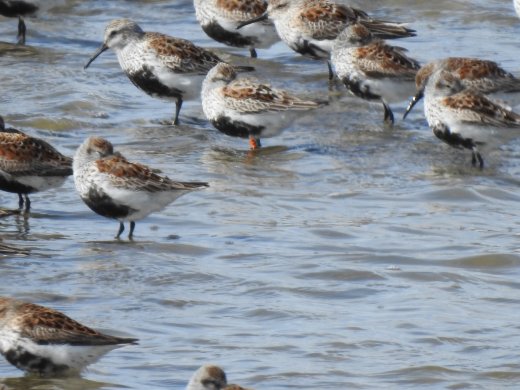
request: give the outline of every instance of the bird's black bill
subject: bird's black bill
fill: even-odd
[[[107,47],[104,43],[96,52],[86,64],[83,69],[87,69],[94,60],[105,51],[108,50],[108,45]]]
[[[406,110],[403,116],[403,120],[406,119],[406,118],[409,113],[418,102],[422,99],[424,95],[424,91],[422,90],[416,93],[416,94],[411,100],[408,105]]]
[[[266,20],[268,19],[268,15],[269,14],[265,13],[261,15],[260,16],[241,23],[237,26],[237,30],[247,25],[262,21]]]

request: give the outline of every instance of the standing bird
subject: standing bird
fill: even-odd
[[[209,186],[205,182],[176,182],[165,176],[159,176],[146,166],[128,161],[121,154],[114,152],[112,144],[108,141],[99,137],[88,137],[77,150],[73,162],[74,179],[77,192],[88,207],[101,216],[117,219],[120,223],[120,228],[115,238],[119,238],[124,230],[123,222],[130,221],[129,239],[132,239],[136,221],[141,219],[153,212],[162,210],[169,204],[182,195],[194,190]]]
[[[212,365],[204,365],[195,371],[188,384],[185,390],[250,390],[252,389],[247,389],[235,384],[228,385],[226,375],[224,371],[220,367]]]
[[[375,37],[383,39],[390,39],[416,36],[415,31],[407,28],[402,24],[383,21],[371,18],[368,14],[361,10],[347,6],[328,0],[270,0],[267,11],[262,15],[240,24],[239,28],[254,23],[263,21],[269,18],[273,21],[279,36],[290,48],[302,55],[315,59],[328,61],[334,41],[345,28],[354,23],[358,22],[368,28]],[[329,78],[333,77],[332,69],[329,62]]]
[[[251,149],[256,149],[261,146],[260,138],[277,136],[302,110],[307,110],[318,107],[319,103],[298,98],[283,90],[276,89],[249,79],[237,79],[237,73],[231,65],[224,63],[219,63],[207,74],[202,87],[202,104],[204,113],[213,126],[225,134],[236,137],[249,138]]]
[[[18,41],[18,44],[25,44],[26,36],[26,26],[23,17],[35,14],[38,10],[38,6],[32,2],[19,0],[0,0],[0,15],[7,17],[18,17],[18,33],[17,37]]]
[[[133,84],[151,96],[175,101],[176,107],[173,125],[179,125],[178,117],[184,100],[193,99],[199,96],[201,83],[207,72],[216,64],[221,61],[219,57],[210,51],[199,47],[189,41],[154,32],[144,32],[138,24],[128,19],[117,19],[110,22],[105,29],[103,44],[87,63],[85,69],[102,53],[110,48],[115,51],[122,69]],[[242,67],[243,70],[253,70],[249,67]]]
[[[454,57],[445,58],[433,61],[421,67],[417,74],[415,79],[416,91],[415,95],[410,102],[404,115],[404,119],[417,103],[423,98],[425,89],[429,79],[436,72],[441,71],[450,73],[454,78],[458,79],[463,87],[472,89],[495,99],[503,100],[511,104],[516,105],[520,103],[520,80],[513,75],[502,68],[495,62],[476,58]]]
[[[243,22],[262,15],[267,9],[267,2],[264,0],[194,0],[194,5],[196,13],[196,17],[203,30],[208,36],[217,41],[233,47],[243,47],[249,49],[251,57],[257,58],[256,48],[268,48],[280,40],[272,22],[265,20],[260,23],[256,23],[237,31],[238,25]]]
[[[78,374],[87,366],[95,362],[103,355],[111,350],[127,344],[136,344],[137,339],[112,336],[101,333],[83,325],[60,312],[49,308],[5,297],[0,297],[0,352],[12,365],[24,371],[46,376]]]
[[[425,88],[425,94],[424,111],[429,125],[433,132],[439,139],[456,148],[472,150],[472,166],[478,165],[482,169],[485,164],[480,152],[485,148],[495,147],[512,139],[520,136],[520,115],[497,103],[475,90],[465,88],[459,79],[449,72],[440,70],[433,74],[429,79]]]
[[[20,209],[29,210],[31,204],[28,194],[37,192],[61,186],[68,176],[72,175],[72,159],[63,155],[48,143],[40,139],[29,136],[20,131],[13,128],[5,128],[4,120],[0,116],[0,190],[18,194]]]
[[[414,92],[414,82],[416,74],[420,67],[418,62],[406,56],[405,49],[388,45],[383,41],[375,38],[368,28],[359,22],[349,26],[339,35],[334,44],[331,56],[331,61],[338,77],[345,85],[352,94],[369,101],[380,101],[384,106],[384,121],[392,125],[394,121],[394,115],[388,104],[390,102],[407,100]]]

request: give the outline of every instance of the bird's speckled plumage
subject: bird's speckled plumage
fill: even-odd
[[[364,99],[381,101],[385,109],[385,119],[393,123],[393,114],[388,105],[389,102],[403,101],[411,96],[414,91],[414,80],[417,72],[420,67],[419,63],[405,54],[406,50],[402,48],[388,45],[383,41],[374,37],[370,30],[360,23],[356,23],[347,27],[336,39],[331,56],[331,61],[338,77],[347,87],[351,93]]]
[[[94,363],[105,353],[124,344],[134,344],[138,340],[131,338],[124,338],[106,335],[81,324],[62,313],[53,309],[5,297],[0,297],[0,352],[8,361],[19,369],[44,375],[60,375],[79,372],[88,365]]]
[[[103,52],[109,48],[114,49],[121,67],[133,84],[151,96],[175,101],[176,109],[174,124],[178,124],[178,117],[183,101],[198,97],[202,81],[207,71],[220,61],[219,57],[210,51],[195,45],[191,41],[153,32],[144,32],[138,24],[128,19],[117,19],[112,21],[106,26],[104,36],[104,43],[84,67],[86,68]]]
[[[441,70],[430,76],[425,88],[425,114],[429,125],[437,137],[454,147],[472,150],[474,164],[478,161],[480,166],[483,167],[483,160],[480,154],[482,148],[496,146],[520,136],[520,115],[514,112],[473,89],[466,89],[460,80],[450,72]]]
[[[263,137],[271,137],[280,133],[294,117],[295,112],[315,108],[319,105],[316,102],[299,98],[284,90],[278,89],[251,79],[239,79],[233,67],[224,63],[219,63],[209,72],[204,81],[202,91],[202,102],[205,115],[216,128],[226,134],[258,141]]]
[[[29,209],[30,203],[27,194],[33,193],[61,186],[68,176],[72,175],[72,159],[63,155],[45,141],[38,138],[31,137],[21,131],[11,128],[5,128],[4,120],[0,116],[0,190],[19,194],[21,208],[24,202],[22,195],[25,195],[25,207]]]
[[[489,95],[494,99],[499,99],[504,101],[513,106],[520,104],[520,80],[513,75],[502,68],[495,62],[476,58],[456,57],[450,57],[442,59],[436,60],[424,65],[417,73],[415,81],[416,87],[416,92],[407,109],[406,116],[412,109],[416,103],[422,99],[426,85],[430,77],[435,73],[439,71],[450,72],[454,78],[458,79],[463,87],[470,88],[483,94]]]
[[[414,36],[415,32],[398,23],[394,23],[373,19],[364,11],[327,0],[270,0],[267,10],[267,15],[273,21],[281,39],[296,52],[315,58],[327,59],[332,49],[333,42],[340,33],[349,25],[358,22],[365,26],[378,38],[387,39]]]
[[[264,0],[194,0],[194,3],[197,19],[206,34],[217,41],[233,47],[242,47],[249,48],[252,57],[256,57],[256,52],[255,48],[267,48],[279,40],[274,25],[271,21],[265,21],[247,26],[239,30],[236,28],[243,22],[260,16],[267,11],[267,2]]]
[[[78,149],[74,157],[73,169],[76,188],[83,201],[94,211],[103,216],[120,220],[120,230],[117,237],[123,232],[123,221],[131,221],[130,238],[132,234],[135,221],[143,218],[153,212],[161,210],[180,196],[190,191],[209,186],[203,182],[180,182],[174,181],[165,176],[160,176],[144,165],[130,162],[120,154],[114,151],[111,143],[105,139],[98,137],[88,137]]]

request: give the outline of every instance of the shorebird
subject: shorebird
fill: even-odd
[[[175,101],[176,108],[173,124],[179,125],[179,115],[183,101],[199,97],[201,83],[207,72],[221,60],[218,56],[210,51],[197,46],[188,40],[172,37],[164,34],[152,32],[144,32],[136,22],[128,19],[117,19],[110,22],[105,29],[103,44],[84,66],[85,70],[102,53],[110,48],[114,50],[123,71],[134,85],[151,96]],[[250,71],[254,69],[250,67],[239,67],[244,71]]]
[[[467,89],[462,85],[461,81],[450,72],[441,70],[434,73],[427,82],[424,94],[425,98],[424,109],[429,126],[437,137],[451,146],[461,149],[469,149],[472,153],[472,165],[478,165],[482,169],[485,164],[481,154],[482,150],[497,146],[520,136],[520,115],[493,101],[484,95],[472,89]]]
[[[235,384],[227,384],[227,380],[225,372],[220,367],[212,365],[205,365],[197,369],[191,378],[185,390],[253,390],[251,389],[247,389]]]
[[[267,10],[267,2],[264,0],[194,0],[194,5],[197,19],[203,30],[208,36],[217,41],[233,47],[248,48],[250,52],[251,57],[256,58],[257,56],[256,48],[268,48],[275,43],[280,40],[272,21],[265,21],[247,26],[240,30],[237,30],[238,25],[243,22],[262,15]]]
[[[204,81],[201,94],[204,113],[213,126],[223,133],[235,137],[249,138],[251,149],[256,149],[261,146],[260,139],[264,137],[272,137],[278,135],[296,116],[301,115],[301,111],[318,107],[319,103],[313,101],[301,99],[284,90],[272,88],[271,86],[249,79],[239,79],[233,66],[223,63],[219,63],[209,71]]]
[[[76,374],[80,372],[87,366],[95,362],[103,355],[111,350],[127,344],[136,344],[137,339],[112,336],[101,333],[81,324],[62,313],[50,308],[5,297],[0,297],[0,352],[12,365],[26,372],[49,376],[55,375]]]
[[[383,39],[391,39],[415,36],[415,31],[406,27],[400,23],[389,22],[372,18],[364,11],[328,0],[270,0],[266,12],[262,15],[240,24],[238,28],[269,19],[273,21],[279,36],[291,49],[300,54],[315,59],[328,60],[335,40],[340,33],[351,24],[358,22],[368,28],[375,37]],[[332,69],[328,61],[329,77],[333,77]]]
[[[136,221],[145,217],[153,212],[160,211],[180,196],[197,189],[208,187],[206,182],[180,182],[174,181],[165,176],[159,176],[146,166],[130,162],[119,153],[115,152],[111,143],[105,139],[98,137],[89,137],[80,145],[75,154],[73,163],[74,179],[77,192],[88,207],[101,216],[118,220],[120,225],[116,238],[120,237],[124,230],[124,222],[129,220],[130,224],[129,238],[132,239]]]
[[[369,101],[378,101],[382,103],[384,108],[384,121],[390,124],[394,124],[394,115],[388,103],[406,100],[414,93],[414,83],[415,75],[420,67],[419,62],[405,55],[405,49],[388,45],[383,41],[374,37],[370,30],[361,23],[356,23],[349,26],[339,35],[334,44],[331,56],[331,61],[338,77],[345,85],[352,94]]]
[[[31,204],[29,194],[61,186],[68,176],[72,175],[72,159],[63,155],[42,139],[31,137],[15,128],[6,128],[2,117],[0,117],[0,190],[18,194],[20,209],[24,208],[29,211]]]
[[[498,63],[492,61],[475,58],[455,57],[450,57],[430,62],[420,68],[415,78],[416,90],[415,95],[410,102],[404,115],[404,119],[413,108],[424,96],[424,91],[430,77],[435,73],[439,71],[448,72],[455,78],[459,80],[461,85],[465,88],[469,88],[480,93],[487,95],[493,99],[498,99],[506,102],[514,106],[520,103],[520,80],[510,73],[501,68]]]

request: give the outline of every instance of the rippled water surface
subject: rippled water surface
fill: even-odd
[[[418,388],[485,389],[517,388],[520,377],[520,302],[519,205],[520,143],[512,143],[487,157],[487,167],[481,172],[471,168],[469,155],[446,147],[431,135],[420,108],[390,131],[381,124],[381,109],[343,94],[333,97],[329,106],[303,117],[278,137],[264,140],[265,149],[255,155],[247,152],[247,142],[222,135],[205,122],[199,101],[185,103],[177,129],[160,123],[173,117],[173,104],[151,98],[135,88],[122,73],[113,52],[104,53],[86,72],[82,67],[100,44],[105,24],[115,17],[132,17],[144,28],[187,38],[216,50],[232,62],[249,63],[245,50],[225,48],[207,38],[196,24],[191,1],[66,1],[28,21],[28,47],[14,46],[17,20],[0,18],[0,110],[7,123],[55,144],[64,153],[70,156],[87,135],[107,136],[128,158],[153,166],[176,180],[208,180],[212,187],[183,197],[164,210],[137,223],[135,242],[112,240],[118,224],[93,214],[75,194],[72,178],[60,189],[33,195],[31,215],[0,216],[0,293],[54,307],[95,328],[138,337],[141,343],[113,351],[78,378],[53,380],[27,377],[1,359],[0,382],[10,389],[181,389],[199,364],[216,363],[226,369],[230,381],[258,389],[363,389]],[[407,21],[418,31],[418,37],[398,42],[421,62],[450,55],[479,56],[498,61],[516,75],[520,67],[520,23],[509,0],[456,0],[444,1],[381,0],[357,4],[378,17]],[[259,50],[258,77],[305,95],[327,98],[327,76],[324,64],[299,58],[281,43],[268,50]],[[17,205],[17,195],[1,193],[2,207],[13,210]],[[402,116],[404,103],[396,107],[396,116]]]

